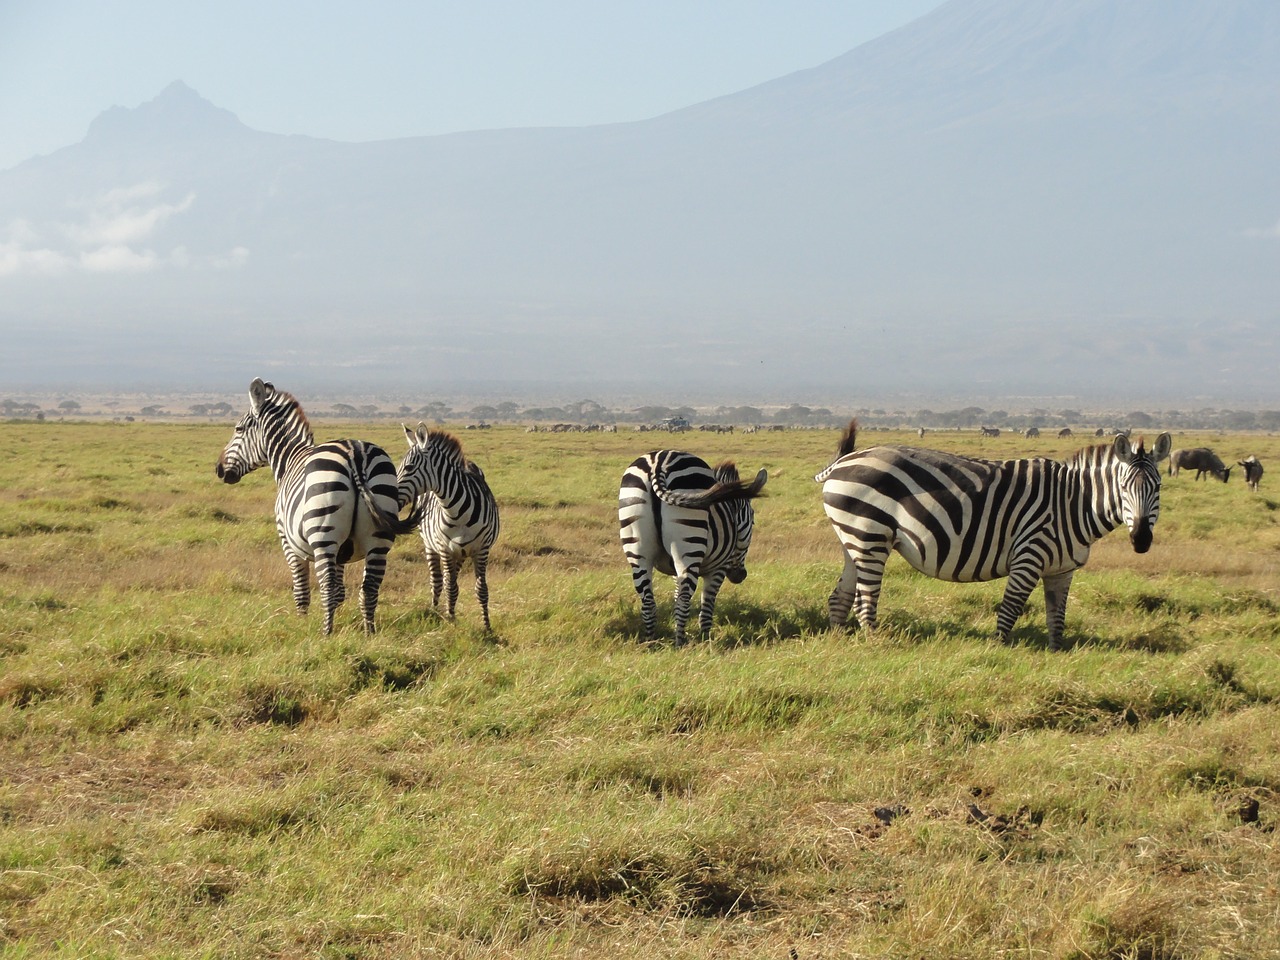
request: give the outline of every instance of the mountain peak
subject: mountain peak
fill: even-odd
[[[91,123],[87,139],[98,141],[107,140],[145,138],[163,138],[167,141],[219,137],[248,130],[232,112],[213,105],[180,79],[168,85],[153,99],[133,108],[114,106],[102,113]]]

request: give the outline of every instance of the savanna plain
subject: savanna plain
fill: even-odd
[[[489,568],[494,635],[483,632],[466,570],[455,623],[431,611],[428,571],[417,536],[396,541],[372,637],[360,630],[353,566],[334,634],[321,635],[319,609],[297,616],[272,517],[274,481],[262,470],[230,488],[213,477],[231,422],[213,424],[0,423],[0,948],[5,957],[678,957],[699,958],[1002,957],[1161,960],[1280,957],[1280,438],[1256,434],[1175,434],[1174,447],[1210,445],[1230,463],[1252,452],[1273,469],[1253,494],[1236,472],[1228,484],[1167,477],[1154,548],[1135,556],[1121,531],[1104,538],[1072,587],[1065,652],[1046,650],[1043,599],[1038,591],[1007,645],[992,639],[1002,583],[953,586],[889,562],[877,633],[828,630],[825,605],[842,561],[811,476],[827,464],[838,438],[833,430],[719,435],[528,434],[513,426],[457,433],[496,491],[504,527]],[[647,646],[616,530],[617,480],[634,456],[665,444],[770,473],[743,584],[724,587],[710,641]],[[930,433],[925,444],[984,457],[1066,456],[1089,441],[969,433]],[[382,443],[397,460],[406,445],[396,422],[315,423],[318,439],[353,435]],[[861,442],[921,443],[914,435],[866,432]],[[671,595],[664,585],[659,628],[670,637]]]

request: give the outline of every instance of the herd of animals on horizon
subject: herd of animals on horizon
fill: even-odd
[[[1067,598],[1074,572],[1086,564],[1092,543],[1123,525],[1137,554],[1149,550],[1160,513],[1161,462],[1171,477],[1186,469],[1227,483],[1232,469],[1207,447],[1173,450],[1170,434],[1161,432],[1149,449],[1123,432],[1060,461],[1041,458],[992,461],[918,447],[879,444],[858,450],[856,419],[844,430],[834,459],[813,479],[821,484],[823,508],[844,551],[844,567],[827,603],[830,625],[875,628],[883,570],[892,552],[929,577],[954,582],[1007,580],[997,615],[997,637],[1006,642],[1036,584],[1043,585],[1049,650],[1062,647]],[[418,530],[426,552],[435,608],[443,594],[447,618],[454,619],[461,565],[471,560],[485,631],[491,631],[486,573],[488,556],[500,530],[498,505],[479,465],[465,457],[460,441],[444,429],[404,428],[409,447],[398,467],[380,446],[353,438],[317,443],[298,399],[259,378],[249,386],[250,405],[216,463],[217,477],[233,484],[258,467],[269,466],[277,484],[275,525],[292,577],[295,606],[304,615],[311,602],[310,570],[314,567],[327,635],[345,595],[343,565],[364,561],[359,600],[365,630],[371,634],[389,550],[397,536]],[[712,466],[692,453],[664,448],[638,457],[622,473],[618,505],[620,539],[640,603],[645,641],[658,638],[654,572],[675,578],[674,643],[683,645],[694,591],[702,580],[698,627],[704,640],[710,634],[716,599],[724,580],[742,583],[754,526],[753,500],[766,488],[766,470],[744,481],[731,461]],[[1253,455],[1237,461],[1251,490],[1257,492],[1264,468]]]

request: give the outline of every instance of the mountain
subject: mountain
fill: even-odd
[[[920,19],[818,67],[643,122],[576,128],[504,130],[355,144],[253,131],[179,82],[136,109],[108,109],[80,143],[0,173],[0,294],[0,322],[15,332],[0,367],[4,382],[240,383],[266,370],[288,385],[388,383],[425,392],[446,381],[597,382],[660,396],[726,393],[808,398],[955,395],[1272,399],[1280,342],[1280,5],[1263,0],[951,0]]]

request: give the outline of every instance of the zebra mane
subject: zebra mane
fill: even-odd
[[[740,482],[740,477],[739,472],[734,461],[730,460],[725,460],[714,467],[713,472],[716,477],[718,482],[725,483],[736,483]]]
[[[425,432],[426,440],[425,446],[435,445],[445,457],[457,461],[461,464],[465,464],[466,460],[463,454],[461,444],[457,437],[443,429],[429,428]]]
[[[1115,454],[1114,446],[1110,444],[1095,444],[1083,448],[1077,451],[1066,461],[1068,465],[1080,468],[1096,465],[1107,464],[1118,459]]]
[[[291,410],[294,414],[297,422],[305,433],[305,438],[309,446],[314,444],[314,431],[300,402],[294,395],[286,391],[275,388],[273,384],[267,383],[264,385],[272,391],[268,401],[278,408]]]

